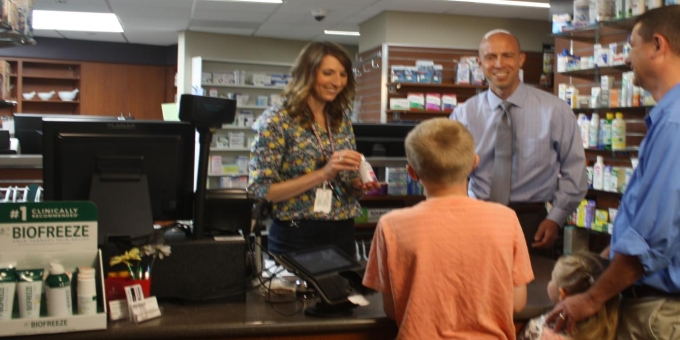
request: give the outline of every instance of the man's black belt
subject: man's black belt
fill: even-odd
[[[680,297],[680,293],[668,293],[652,287],[643,285],[633,285],[621,292],[621,295],[628,298],[634,298],[657,297]]]
[[[532,203],[511,203],[507,206],[512,209],[517,213],[530,213],[537,212],[542,211],[540,212],[545,212],[546,208],[545,207],[545,202],[534,202]]]

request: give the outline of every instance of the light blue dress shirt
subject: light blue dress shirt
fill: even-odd
[[[587,192],[587,182],[584,151],[575,115],[566,102],[544,91],[521,84],[506,101],[513,104],[510,110],[514,135],[510,203],[552,202],[553,206],[547,218],[561,225],[565,222],[567,216],[574,211]],[[459,121],[467,127],[474,137],[476,152],[480,158],[479,166],[471,174],[469,189],[469,196],[488,201],[493,168],[497,121],[502,112],[501,104],[503,100],[488,90],[471,98],[454,110],[450,118]]]
[[[662,98],[645,119],[648,131],[639,149],[639,163],[632,176],[619,208],[613,229],[610,255],[613,259],[614,253],[638,257],[643,266],[645,274],[637,283],[647,285],[669,293],[680,293],[680,122],[680,84],[674,87]]]

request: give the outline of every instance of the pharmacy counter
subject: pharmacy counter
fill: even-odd
[[[269,339],[273,338],[282,339],[393,339],[396,335],[396,324],[384,315],[379,293],[368,297],[372,305],[356,308],[350,316],[329,318],[309,317],[302,312],[303,303],[268,304],[261,296],[249,292],[246,303],[231,303],[191,304],[187,305],[170,303],[161,303],[162,317],[144,322],[136,325],[127,321],[109,322],[107,331],[78,332],[35,336],[41,339],[123,339],[127,340],[140,339]]]
[[[140,339],[230,339],[234,338],[259,339],[321,339],[325,340],[346,339],[394,339],[397,331],[396,324],[384,316],[380,294],[375,294],[368,297],[371,305],[355,309],[352,315],[344,317],[324,318],[308,316],[302,312],[303,303],[271,304],[265,302],[264,298],[252,292],[247,295],[247,303],[239,303],[187,304],[161,303],[163,317],[144,322],[136,325],[127,321],[109,322],[107,331],[80,332],[57,334],[44,334],[34,337],[42,339],[66,339],[70,340],[85,339],[123,339],[127,340]],[[554,261],[542,258],[531,258],[536,280],[529,285],[528,304],[524,311],[514,318],[519,323],[544,312],[551,307],[546,291],[546,285],[549,280]],[[29,336],[21,339],[34,339]]]
[[[15,185],[23,186],[31,184],[42,184],[42,155],[0,155],[0,187]]]

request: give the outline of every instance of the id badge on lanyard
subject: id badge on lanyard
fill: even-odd
[[[327,214],[331,211],[333,196],[333,191],[329,188],[330,184],[326,181],[321,188],[316,188],[315,201],[313,211]],[[320,151],[321,151],[325,161],[328,161],[330,157],[326,155],[326,152],[321,142],[320,136],[316,128],[314,122],[312,125],[312,129],[317,141]],[[330,146],[331,148],[331,156],[334,151],[334,145],[328,120],[328,116],[326,122],[326,123]]]

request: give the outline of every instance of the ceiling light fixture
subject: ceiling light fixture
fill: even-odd
[[[324,30],[324,33],[330,35],[337,35],[356,36],[360,36],[360,32],[354,31],[342,31],[328,30]]]
[[[283,3],[283,0],[205,0],[207,1],[211,1],[230,2],[243,2],[262,3],[270,3],[279,4]]]
[[[445,0],[448,1],[452,1],[467,2],[484,4],[499,5],[512,6],[527,7],[546,8],[550,8],[550,4],[548,3],[533,2],[523,1],[501,0]]]
[[[60,11],[33,10],[33,29],[57,30],[66,31],[108,32],[124,32],[116,14],[111,13],[76,12]]]

